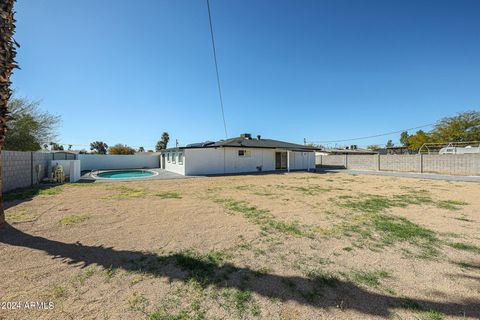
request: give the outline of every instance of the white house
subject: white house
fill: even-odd
[[[309,170],[315,168],[315,148],[276,140],[264,139],[259,136],[252,138],[250,134],[242,134],[240,137],[217,141],[191,144],[184,147],[164,149],[161,153],[161,167],[166,170],[184,175],[201,175],[241,173],[282,170],[286,171],[295,170]]]

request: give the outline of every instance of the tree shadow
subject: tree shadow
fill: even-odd
[[[26,201],[31,201],[35,197],[41,194],[56,194],[58,189],[62,184],[55,184],[42,184],[36,185],[29,187],[24,188],[20,188],[4,193],[3,194],[4,208],[7,209],[14,206]]]
[[[247,268],[241,268],[229,263],[224,263],[213,257],[207,257],[186,252],[163,256],[152,253],[124,250],[116,250],[110,247],[96,246],[87,246],[80,243],[65,243],[27,234],[6,223],[0,230],[0,243],[43,251],[52,256],[53,259],[59,259],[68,264],[80,264],[84,267],[95,264],[104,268],[117,268],[132,272],[146,273],[158,277],[166,277],[170,280],[187,281],[193,279],[205,287],[211,285],[221,288],[235,288],[243,290],[249,290],[265,297],[277,299],[281,301],[293,301],[318,308],[340,308],[344,310],[354,310],[367,315],[389,317],[393,309],[409,309],[417,311],[425,311],[432,310],[453,316],[480,317],[480,299],[466,299],[460,302],[438,302],[421,299],[411,299],[386,295],[369,291],[349,281],[319,276],[318,278],[307,278],[295,276],[284,276],[260,272]]]

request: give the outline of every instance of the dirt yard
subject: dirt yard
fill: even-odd
[[[337,173],[291,173],[281,174],[108,183],[73,184],[36,190],[23,190],[6,196],[8,224],[0,229],[0,319],[247,319],[478,319],[480,315],[480,185],[476,183],[437,181]]]

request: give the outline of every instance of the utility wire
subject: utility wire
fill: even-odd
[[[213,55],[215,66],[216,73],[217,83],[221,108],[222,117],[224,126],[225,133],[225,137],[228,138],[227,128],[226,123],[224,111],[224,107],[222,93],[221,89],[219,73],[217,59],[215,42],[211,15],[210,4],[209,0],[206,0],[207,4],[209,20],[210,31],[212,44],[213,51]]]
[[[401,133],[405,131],[407,131],[431,126],[435,124],[427,124],[425,125],[419,126],[405,129],[391,132],[385,133],[369,136],[355,138],[338,140],[324,141],[309,141],[312,143],[327,143],[344,142],[348,141],[361,140],[378,137]]]

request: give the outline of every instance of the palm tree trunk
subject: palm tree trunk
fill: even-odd
[[[11,83],[10,78],[14,69],[17,65],[15,60],[17,44],[13,38],[15,27],[14,11],[13,10],[15,0],[0,0],[0,224],[5,223],[5,216],[3,206],[2,183],[2,176],[1,151],[4,145],[7,127],[8,113],[7,104],[12,92],[10,87]]]

